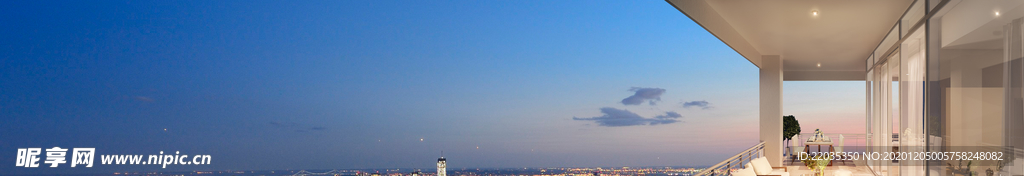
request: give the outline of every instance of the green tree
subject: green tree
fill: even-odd
[[[800,133],[801,129],[799,123],[795,118],[795,116],[791,115],[787,115],[789,116],[783,116],[783,121],[784,125],[783,130],[783,140],[791,140],[792,137]]]

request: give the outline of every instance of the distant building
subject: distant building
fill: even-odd
[[[437,161],[437,176],[446,176],[446,160],[442,155]]]
[[[410,175],[413,176],[420,176],[421,174],[421,172],[419,171],[414,171],[413,173],[412,171]]]

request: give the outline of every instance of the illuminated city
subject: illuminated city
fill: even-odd
[[[1024,42],[1024,0],[440,0],[0,0],[0,117],[0,176],[531,176],[1024,176]]]

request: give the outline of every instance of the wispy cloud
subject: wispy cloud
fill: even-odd
[[[637,105],[641,104],[646,101],[651,105],[655,105],[659,101],[661,100],[660,96],[667,90],[659,88],[649,88],[633,87],[628,91],[633,91],[634,95],[627,97],[620,102],[625,105]]]
[[[152,102],[156,101],[152,98],[145,96],[137,96],[135,97],[134,98],[134,99],[139,101],[146,102]]]
[[[604,115],[602,116],[585,118],[573,117],[573,120],[590,121],[595,121],[599,126],[614,127],[648,125],[652,125],[669,124],[679,122],[678,118],[683,117],[679,114],[671,111],[667,112],[663,115],[659,115],[652,118],[646,118],[632,112],[609,107],[605,107],[600,109]]]
[[[294,129],[295,132],[319,131],[323,131],[328,129],[327,128],[322,126],[305,127],[305,125],[301,125],[297,123],[291,122],[282,122],[273,121],[269,122],[270,126],[282,129]]]
[[[681,102],[682,106],[685,108],[691,108],[691,107],[703,109],[704,110],[711,109],[714,107],[710,106],[710,103],[704,100],[701,100],[699,101]]]
[[[284,128],[290,128],[299,125],[293,122],[282,122],[272,121],[268,123],[270,124],[270,125],[275,127]]]

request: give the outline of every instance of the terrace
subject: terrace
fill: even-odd
[[[1012,0],[973,1],[957,0],[886,0],[840,1],[789,0],[769,1],[745,0],[666,0],[674,7],[725,43],[759,69],[759,129],[760,143],[703,171],[699,175],[730,175],[732,171],[750,170],[744,164],[756,162],[752,169],[783,167],[789,175],[804,175],[811,171],[792,158],[793,148],[834,144],[830,140],[807,142],[804,136],[788,145],[782,141],[782,86],[785,81],[860,81],[865,83],[864,133],[844,135],[844,151],[869,152],[999,152],[1008,156],[1006,161],[979,161],[970,167],[954,167],[964,161],[952,160],[914,161],[861,160],[834,163],[823,172],[829,175],[838,170],[848,170],[854,175],[1024,175],[1024,130],[1024,14],[1024,1]],[[832,139],[838,139],[840,134],[825,134]]]

